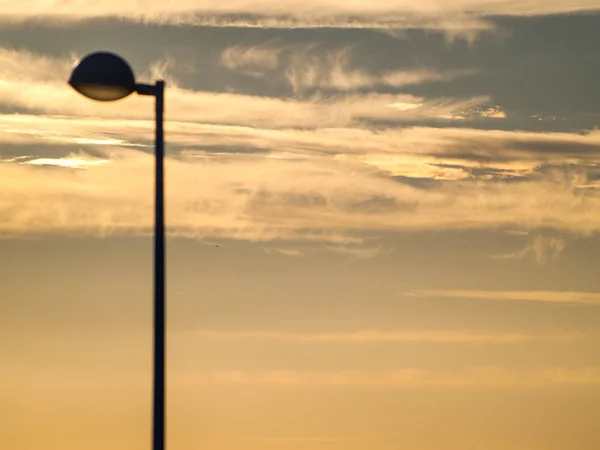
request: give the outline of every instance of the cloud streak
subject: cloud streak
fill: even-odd
[[[522,301],[563,304],[595,306],[600,305],[600,293],[592,292],[562,291],[494,291],[472,290],[416,290],[402,293],[403,296],[439,298],[462,299],[472,299],[492,301]]]
[[[518,252],[508,253],[491,256],[495,259],[509,259],[520,260],[525,258],[530,255],[533,255],[533,257],[538,264],[543,264],[556,259],[562,252],[565,248],[567,243],[565,239],[560,237],[546,236],[539,235],[534,237],[533,242]]]
[[[507,0],[494,1],[484,0],[466,0],[416,4],[407,0],[389,0],[374,2],[363,0],[350,3],[333,0],[311,0],[304,2],[284,2],[272,0],[235,0],[228,2],[213,0],[177,0],[166,3],[158,0],[146,0],[143,6],[112,0],[97,2],[83,0],[75,3],[56,0],[24,0],[5,4],[0,13],[0,21],[9,24],[28,22],[58,23],[62,26],[97,19],[116,19],[142,23],[182,26],[277,29],[306,29],[310,28],[361,29],[380,30],[394,37],[400,35],[402,30],[424,30],[428,32],[441,32],[450,42],[460,38],[472,44],[480,35],[500,31],[493,18],[505,16],[533,16],[598,12],[600,8],[595,0],[579,0],[568,2],[553,0],[542,2]]]
[[[346,93],[329,97],[285,99],[187,90],[176,85],[168,89],[167,110],[168,179],[177,179],[177,185],[169,185],[169,229],[173,236],[226,237],[263,241],[289,239],[329,241],[329,250],[357,257],[370,257],[386,251],[337,245],[361,240],[358,236],[366,231],[511,228],[525,230],[548,228],[571,233],[588,233],[600,228],[600,219],[592,212],[600,207],[600,194],[593,188],[600,154],[600,131],[583,134],[518,132],[415,126],[397,128],[421,120],[437,120],[448,125],[447,117],[476,120],[498,120],[484,117],[487,98],[427,99],[404,95]],[[0,50],[0,91],[5,106],[19,106],[32,114],[0,115],[0,142],[27,149],[28,158],[16,159],[14,151],[3,150],[0,166],[1,231],[5,233],[146,233],[150,228],[152,144],[152,109],[145,98],[127,99],[127,109],[92,102],[75,94],[64,82],[68,76],[68,58],[40,58],[26,51]],[[248,58],[257,68],[278,62],[268,53],[252,53]],[[22,79],[20,73],[41,74]],[[43,154],[52,145],[54,155]],[[526,252],[541,253],[537,246]],[[389,126],[368,129],[376,124]]]
[[[301,99],[266,97],[229,93],[219,93],[189,90],[176,85],[169,85],[166,99],[168,120],[274,128],[289,128],[353,126],[363,126],[375,121],[412,122],[429,118],[443,122],[462,116],[474,108],[481,108],[489,103],[488,97],[427,99],[404,94],[350,93],[329,97],[317,96]],[[93,102],[74,92],[67,84],[73,59],[39,57],[33,53],[0,48],[0,66],[6,64],[0,72],[0,97],[3,105],[35,113],[82,117],[96,117],[140,120],[144,119],[151,120],[153,112],[148,98],[133,96],[127,99],[128,108],[115,108],[113,104]],[[411,104],[413,108],[402,110],[389,107],[395,104]],[[146,72],[165,71],[154,63]],[[22,73],[35,74],[24,78]]]
[[[221,55],[221,62],[228,69],[255,77],[265,77],[272,79],[278,72],[283,73],[288,83],[297,94],[316,89],[325,89],[347,91],[381,87],[400,87],[425,83],[449,81],[474,74],[473,70],[454,70],[442,72],[429,68],[418,68],[407,70],[387,71],[381,74],[374,74],[364,70],[352,67],[351,60],[353,46],[348,46],[332,51],[325,51],[316,43],[299,46],[294,45],[282,46],[272,42],[264,44],[247,46],[238,45],[226,48]]]
[[[135,20],[164,23],[193,23],[199,20],[231,15],[263,16],[267,18],[277,17],[302,18],[305,22],[312,23],[333,18],[347,18],[356,22],[367,19],[379,19],[390,23],[389,17],[404,16],[434,19],[445,14],[454,17],[467,13],[475,16],[516,15],[541,15],[567,13],[573,13],[579,11],[596,11],[600,8],[595,0],[577,0],[566,3],[559,0],[550,0],[542,3],[536,2],[522,2],[515,0],[504,0],[492,2],[485,0],[462,0],[450,2],[426,3],[416,4],[407,0],[357,1],[350,3],[333,0],[310,0],[302,2],[290,3],[272,0],[233,0],[225,3],[215,0],[176,0],[166,4],[157,0],[146,1],[141,9],[139,5],[111,0],[96,2],[89,0],[80,1],[75,4],[60,1],[24,0],[20,2],[7,4],[3,11],[3,18],[15,20],[40,16],[45,17],[61,17],[73,20],[103,17],[119,17]]]
[[[556,165],[555,169],[546,171],[545,176],[563,184],[582,188],[594,186],[586,177],[586,171],[593,171],[600,160],[600,132],[592,131],[584,134],[523,132],[517,131],[483,130],[464,128],[434,128],[418,126],[396,129],[372,130],[348,127],[305,129],[271,129],[169,120],[166,124],[168,142],[178,148],[185,148],[189,158],[210,156],[204,149],[210,148],[215,155],[226,151],[273,153],[290,156],[327,156],[349,164],[367,164],[395,175],[408,175],[411,168],[437,173],[456,174],[455,179],[477,177],[482,180],[530,175],[541,165]],[[153,121],[148,120],[80,119],[19,114],[15,115],[0,115],[0,142],[19,144],[70,144],[112,147],[138,147],[151,146]],[[570,169],[561,173],[560,165],[572,165]]]
[[[537,388],[553,386],[595,386],[600,384],[600,369],[594,367],[583,369],[553,368],[525,369],[496,366],[468,367],[454,372],[435,371],[415,368],[382,371],[367,371],[357,370],[335,371],[224,371],[190,373],[182,378],[182,382],[193,385],[202,384],[247,385],[269,385],[287,387],[299,387],[380,388],[421,388],[436,387],[459,388],[501,387],[518,388]]]
[[[303,343],[329,343],[352,344],[379,343],[408,342],[439,343],[468,343],[513,344],[531,341],[555,341],[572,340],[576,336],[568,335],[541,335],[517,333],[488,333],[461,331],[433,330],[391,330],[387,331],[375,330],[368,330],[348,332],[300,333],[261,330],[257,331],[230,331],[208,330],[196,330],[191,333],[196,337],[208,340],[227,341],[231,340],[236,341],[242,340],[277,341]]]
[[[595,189],[584,189],[585,177],[568,178],[551,173],[527,177],[518,182],[470,178],[450,172],[424,173],[431,161],[387,154],[388,163],[384,157],[327,153],[327,140],[308,133],[315,147],[297,143],[287,148],[280,142],[265,138],[259,130],[257,136],[274,149],[266,153],[183,151],[167,158],[168,227],[173,235],[196,237],[228,237],[253,240],[303,239],[353,243],[364,231],[510,228],[524,230],[548,228],[570,233],[588,233],[600,228],[600,220],[595,212],[600,206],[600,193]],[[147,232],[151,225],[151,179],[153,159],[149,153],[128,146],[92,146],[94,158],[109,161],[75,173],[48,169],[11,158],[0,164],[0,209],[2,231],[30,233],[59,232],[93,233]],[[423,187],[395,180],[393,173],[403,173],[418,177],[425,173],[438,183]],[[40,119],[40,123],[57,133],[75,133],[69,120]],[[201,138],[184,133],[196,126],[181,124],[182,135],[178,136],[177,123],[167,136],[176,145]],[[113,130],[150,136],[149,124],[125,123]],[[205,126],[206,145],[216,144],[214,130]],[[91,135],[98,123],[84,119],[80,124]],[[225,131],[221,145],[235,141],[234,134]],[[433,130],[428,131],[432,149],[439,138]],[[55,164],[69,165],[73,157],[66,154],[63,164],[57,160]],[[354,136],[351,131],[340,144],[340,148]],[[43,143],[44,139],[26,136],[30,141]],[[357,140],[356,150],[369,151]],[[411,149],[410,142],[405,142],[400,148]],[[283,132],[278,135],[287,140],[290,136]],[[22,126],[31,128],[31,122],[24,121]],[[352,151],[353,145],[349,144],[345,151]]]
[[[253,371],[235,370],[201,371],[174,374],[171,380],[174,387],[207,386],[215,385],[232,386],[265,386],[289,388],[318,387],[331,388],[356,389],[383,388],[388,389],[423,388],[456,388],[465,389],[486,387],[491,388],[528,388],[598,386],[600,382],[600,368],[594,366],[576,369],[565,367],[549,367],[532,369],[498,366],[472,366],[452,371],[440,371],[418,368],[405,368],[393,370],[328,370],[312,371],[290,370]],[[65,377],[63,373],[46,373],[42,376],[34,373],[29,373],[19,381],[21,386],[34,389],[66,387],[66,380],[70,388],[115,387],[126,387],[134,388],[145,385],[145,377],[139,373],[100,373],[96,372],[76,377]],[[19,376],[18,372],[12,376],[8,374],[2,374],[7,381],[14,382]]]

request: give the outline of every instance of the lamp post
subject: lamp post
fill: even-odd
[[[153,336],[154,343],[153,376],[153,411],[152,450],[164,450],[165,446],[165,236],[164,213],[164,145],[163,122],[164,100],[164,81],[160,80],[154,85],[136,83],[134,74],[128,63],[117,55],[107,52],[95,52],[86,56],[75,64],[69,83],[76,91],[89,98],[100,101],[115,101],[126,97],[134,92],[155,97],[155,211],[154,234],[154,313]]]

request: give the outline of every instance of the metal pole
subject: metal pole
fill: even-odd
[[[157,81],[155,88],[155,117],[156,121],[155,150],[155,217],[154,240],[154,327],[153,396],[153,425],[152,450],[164,450],[165,446],[165,235],[164,212],[164,143],[163,122],[164,100],[164,81]]]

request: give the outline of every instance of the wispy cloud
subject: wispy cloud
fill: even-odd
[[[206,436],[204,439],[205,442],[224,444],[237,444],[242,446],[272,444],[328,444],[336,444],[357,442],[374,441],[380,440],[380,437],[365,435],[290,435],[269,436],[241,435],[230,435]]]
[[[306,254],[302,251],[297,249],[279,248],[267,248],[265,250],[267,254],[277,254],[286,256],[291,257],[302,257]]]
[[[350,93],[329,98],[285,99],[191,91],[176,87],[169,90],[167,136],[169,150],[168,171],[179,183],[170,187],[169,229],[172,234],[194,237],[230,237],[264,241],[289,238],[323,240],[337,243],[356,242],[365,230],[478,229],[505,227],[524,230],[546,228],[584,234],[600,228],[600,219],[592,212],[600,207],[600,192],[592,187],[600,158],[600,131],[581,134],[516,132],[462,128],[396,127],[373,130],[367,128],[380,120],[395,124],[446,116],[468,117],[471,110],[480,118],[484,99],[425,99],[412,96]],[[1,225],[3,232],[145,232],[150,225],[151,199],[146,188],[151,182],[151,154],[140,150],[152,147],[152,109],[143,98],[128,99],[127,109],[91,102],[73,93],[64,81],[68,75],[64,59],[36,59],[35,54],[5,50],[0,53],[0,62],[7,62],[0,74],[0,92],[6,105],[16,105],[36,113],[57,114],[52,117],[32,114],[0,115],[0,141],[13,145],[26,145],[29,158],[15,161],[14,154],[6,154],[0,167],[0,196],[7,219]],[[374,249],[331,245],[329,250],[367,257]],[[41,165],[77,166],[89,168],[76,174],[45,170]],[[65,145],[64,153],[53,157],[31,147]],[[20,72],[44,75],[22,80]],[[541,256],[540,247],[539,243],[527,252]],[[436,181],[424,188],[418,180]],[[577,172],[564,167],[578,163]],[[551,245],[559,252],[559,241]]]
[[[258,97],[249,95],[195,91],[175,87],[169,89],[169,116],[171,120],[230,125],[240,125],[267,128],[302,128],[352,126],[363,126],[372,122],[385,121],[401,123],[428,120],[446,122],[463,118],[470,110],[489,103],[489,97],[428,99],[402,94],[348,94],[332,98],[313,97],[304,99],[286,99],[271,97]],[[152,109],[144,98],[134,97],[128,100],[130,108],[116,108],[92,102],[77,95],[65,85],[42,85],[19,82],[0,83],[0,91],[5,105],[23,108],[30,112],[81,117],[99,117],[129,119],[152,119]],[[409,110],[390,107],[399,103],[413,105]]]
[[[270,71],[278,69],[280,64],[279,58],[282,52],[285,51],[285,47],[278,47],[271,43],[260,45],[236,45],[228,47],[221,53],[221,63],[230,70],[243,73],[252,76],[263,76]]]
[[[540,264],[543,264],[556,259],[560,255],[567,245],[566,239],[561,237],[547,236],[539,235],[534,237],[533,242],[520,251],[491,256],[496,259],[513,259],[520,260],[529,256],[532,255],[536,262]]]
[[[592,292],[562,291],[495,291],[473,290],[440,290],[420,289],[401,293],[404,296],[446,298],[473,299],[495,301],[525,301],[564,304],[585,305],[600,305],[600,293]]]
[[[593,0],[578,0],[566,3],[559,0],[551,0],[544,2],[520,2],[516,0],[504,0],[493,2],[482,0],[464,0],[431,4],[416,4],[407,0],[399,0],[340,2],[333,0],[313,0],[292,3],[269,0],[236,0],[225,2],[214,0],[176,0],[166,4],[157,0],[146,1],[141,9],[139,5],[111,0],[101,2],[81,1],[75,4],[56,1],[50,3],[42,0],[25,0],[7,4],[2,13],[4,20],[47,19],[78,20],[103,17],[117,17],[145,22],[231,26],[294,27],[387,27],[392,28],[423,27],[447,23],[446,28],[456,30],[487,16],[510,15],[524,16],[569,13],[581,11],[598,11],[598,4]]]
[[[167,179],[177,179],[177,183],[168,183],[169,209],[169,232],[194,237],[229,237],[264,241],[289,238],[351,242],[367,230],[496,229],[500,227],[524,230],[551,228],[562,232],[587,233],[600,227],[600,220],[594,211],[600,208],[600,194],[594,189],[580,189],[578,180],[555,179],[548,175],[510,183],[499,180],[457,179],[425,187],[398,181],[375,164],[366,164],[312,152],[312,157],[288,156],[284,153],[267,154],[201,153],[175,155],[167,160]],[[54,232],[145,232],[151,225],[151,198],[152,154],[125,147],[100,146],[93,149],[96,157],[110,162],[73,173],[51,171],[15,161],[0,163],[0,203],[5,219],[0,226],[4,232],[22,231],[27,233]],[[413,174],[419,174],[418,166],[412,166]],[[315,151],[322,151],[317,142]]]
[[[430,118],[435,120],[446,121],[450,118],[466,114],[474,108],[481,108],[489,103],[488,97],[463,98],[438,98],[428,99],[402,94],[353,93],[332,97],[313,96],[302,99],[292,99],[190,90],[170,84],[167,99],[169,120],[274,128],[322,127],[353,126],[376,121],[389,121],[408,122]],[[147,98],[136,96],[127,99],[129,108],[115,108],[113,104],[94,103],[74,92],[66,83],[70,72],[70,65],[76,58],[53,58],[41,57],[38,62],[37,55],[29,52],[4,49],[0,51],[0,66],[7,63],[0,73],[0,96],[4,105],[21,108],[33,113],[81,117],[98,117],[128,119],[152,119],[152,109]],[[165,72],[164,62],[158,61],[148,68],[148,72]],[[399,103],[415,105],[410,110],[399,110],[388,106]],[[24,78],[21,73],[34,74]]]
[[[266,437],[259,440],[268,443],[344,443],[365,441],[376,440],[372,437],[366,436],[288,436],[284,437]]]
[[[377,257],[391,254],[394,250],[394,248],[387,248],[380,246],[359,246],[338,245],[326,247],[329,251],[350,257],[356,259],[372,259]]]
[[[482,387],[535,388],[555,386],[596,386],[600,384],[600,368],[594,366],[582,368],[556,367],[544,367],[535,369],[490,365],[488,366],[469,366],[455,370],[441,371],[414,367],[388,370],[323,370],[316,371],[290,370],[250,371],[242,370],[223,370],[176,373],[171,379],[174,386],[181,387],[215,385],[276,386],[292,388],[306,387],[349,388],[355,389],[374,388],[401,389],[406,388],[478,388]],[[114,387],[145,388],[146,378],[138,372],[117,373],[111,372],[100,373],[96,371],[82,376],[66,378],[61,372],[39,374],[30,373],[20,380],[21,385],[30,388],[42,388],[59,386],[85,388],[107,386]],[[9,381],[11,375],[2,374]],[[12,377],[19,377],[17,372]]]
[[[37,166],[53,166],[74,169],[84,169],[108,163],[109,159],[104,159],[90,158],[86,156],[80,156],[72,154],[62,158],[21,158],[17,159],[19,164],[25,164]],[[16,160],[12,159],[3,162],[13,162]]]
[[[399,87],[436,81],[437,83],[475,74],[474,70],[454,70],[442,72],[429,68],[419,68],[404,70],[387,71],[381,74],[375,74],[359,68],[352,67],[351,60],[353,46],[347,46],[331,51],[324,50],[319,44],[289,45],[283,46],[274,42],[249,46],[232,46],[225,49],[222,54],[221,61],[228,69],[256,77],[267,77],[272,78],[282,73],[296,94],[316,89],[331,89],[345,91],[379,87]]]
[[[394,248],[388,248],[380,245],[374,246],[370,244],[358,242],[347,242],[342,245],[314,246],[303,244],[302,249],[296,248],[268,247],[264,249],[267,254],[290,256],[288,257],[300,257],[317,255],[326,252],[340,255],[346,257],[346,261],[361,260],[366,260],[388,255],[394,251]]]
[[[542,165],[557,165],[545,171],[545,176],[559,184],[573,188],[583,188],[589,184],[586,173],[593,170],[600,159],[600,132],[594,131],[584,134],[548,133],[450,128],[413,127],[372,130],[358,128],[276,129],[206,124],[171,120],[166,123],[169,144],[189,149],[185,154],[190,157],[204,155],[203,148],[209,148],[236,151],[257,150],[291,156],[329,156],[338,161],[361,165],[366,164],[397,175],[408,175],[413,168],[430,173],[444,175],[438,178],[462,179],[470,176],[485,179],[529,176]],[[16,115],[0,115],[1,142],[16,143],[74,144],[125,147],[138,147],[151,146],[153,121],[147,120],[81,119],[20,114]],[[566,171],[561,165],[570,165]],[[490,169],[486,174],[482,169]]]
[[[462,331],[442,330],[367,330],[347,332],[299,333],[277,331],[261,330],[257,331],[203,330],[196,330],[191,333],[196,337],[212,340],[252,340],[283,341],[305,343],[336,343],[349,344],[399,342],[459,343],[488,343],[503,344],[518,343],[530,341],[551,341],[572,340],[577,336],[564,334],[545,335],[520,333],[489,333]]]
[[[383,371],[364,371],[358,370],[332,371],[222,371],[189,373],[181,377],[181,382],[188,384],[231,384],[258,385],[263,384],[293,387],[298,386],[318,386],[356,388],[375,387],[400,388],[431,387],[466,388],[489,387],[524,387],[532,388],[548,386],[587,386],[600,384],[600,369],[595,367],[580,369],[557,368],[528,369],[493,366],[478,366],[455,371],[437,371],[414,368]]]
[[[343,91],[381,87],[398,87],[420,84],[435,81],[447,81],[474,74],[472,70],[454,70],[442,72],[429,68],[421,68],[387,71],[380,74],[374,74],[362,69],[352,67],[351,60],[352,47],[348,46],[331,52],[324,52],[316,46],[309,46],[292,52],[283,68],[287,80],[296,93],[314,89],[333,89]]]

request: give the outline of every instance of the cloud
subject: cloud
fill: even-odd
[[[170,379],[173,386],[180,387],[222,385],[255,386],[262,385],[292,388],[296,387],[359,388],[382,388],[393,389],[416,388],[473,388],[490,387],[523,388],[594,386],[600,385],[600,368],[594,366],[576,369],[565,367],[545,367],[532,369],[498,366],[470,366],[451,371],[441,371],[418,368],[403,368],[388,370],[327,370],[313,371],[291,370],[250,371],[240,370],[221,370],[174,373]],[[34,389],[66,387],[66,383],[72,388],[110,387],[126,387],[134,388],[144,386],[146,377],[138,372],[100,372],[96,371],[80,376],[66,378],[62,372],[46,372],[42,374],[30,372],[24,377],[18,373],[5,375],[6,380],[14,381],[18,379],[21,386]]]
[[[316,89],[327,89],[347,91],[379,87],[397,87],[433,82],[448,81],[475,74],[474,70],[453,70],[442,72],[429,68],[421,68],[387,71],[381,74],[374,74],[361,69],[353,68],[351,62],[352,45],[332,51],[325,51],[317,43],[298,45],[278,45],[275,41],[270,43],[248,46],[232,46],[225,49],[221,57],[222,64],[231,70],[255,77],[265,77],[272,78],[281,72],[296,94]]]
[[[289,61],[285,69],[285,75],[293,90],[297,93],[312,89],[333,89],[344,91],[378,87],[378,86],[399,87],[424,83],[434,81],[448,81],[475,73],[469,70],[453,70],[445,72],[440,72],[429,68],[388,71],[381,74],[373,74],[361,69],[352,68],[351,61],[351,46],[327,53],[319,52],[317,48],[310,46],[293,52],[289,57]]]
[[[436,32],[441,33],[449,43],[462,39],[471,45],[483,34],[499,33],[499,29],[492,20],[487,19],[481,15],[466,13],[450,13],[418,14],[412,13],[391,15],[385,14],[349,15],[348,13],[332,14],[315,13],[305,14],[289,13],[273,15],[265,14],[246,14],[242,15],[230,14],[183,14],[166,16],[157,22],[170,24],[212,27],[274,29],[345,29],[356,30],[365,29],[376,30],[394,38],[401,38],[404,31],[409,30],[424,30],[431,33]],[[132,20],[145,20],[137,18]]]
[[[600,293],[592,292],[562,291],[489,291],[467,290],[433,290],[421,289],[401,293],[404,296],[421,297],[442,298],[476,299],[480,300],[501,301],[522,301],[539,302],[561,304],[586,305],[593,306],[600,305]]]
[[[483,110],[481,113],[482,116],[485,117],[501,119],[506,118],[507,116],[506,112],[503,110],[501,106],[496,106]]]
[[[567,175],[568,170],[536,172],[537,159],[549,157],[537,143],[544,140],[553,145],[562,139],[566,148],[594,142],[598,135],[540,135],[533,133],[486,132],[479,131],[417,128],[384,132],[343,129],[307,130],[266,130],[170,122],[167,129],[168,223],[172,235],[195,237],[227,237],[264,241],[284,239],[318,240],[341,243],[357,242],[363,232],[453,229],[488,229],[535,230],[547,228],[566,233],[588,233],[600,228],[600,220],[595,212],[600,206],[600,191],[583,188],[587,177]],[[151,224],[152,155],[133,146],[109,145],[87,145],[96,159],[110,161],[75,173],[22,164],[23,159],[0,163],[0,197],[1,231],[5,233],[76,232],[98,234],[148,231]],[[137,144],[139,139],[152,140],[151,122],[18,116],[0,116],[1,140],[46,144],[57,142],[99,136]],[[521,177],[520,182],[507,182],[502,178],[470,177],[464,169],[435,166],[453,153],[456,139],[468,148],[471,142],[482,142],[492,156],[506,144],[506,157],[514,155],[516,162],[490,163]],[[436,184],[424,187],[405,181],[425,176]],[[465,159],[464,163],[474,170],[482,163]],[[258,153],[242,151],[250,145],[264,150]],[[510,149],[510,142],[519,142],[522,150]],[[193,149],[200,142],[210,150]],[[44,157],[30,153],[30,160]],[[69,164],[69,152],[65,152],[65,164]],[[400,182],[396,174],[406,175]],[[555,157],[565,158],[555,150]]]
[[[326,435],[300,435],[260,436],[220,435],[218,436],[206,436],[202,439],[206,442],[224,444],[222,443],[232,444],[234,443],[242,446],[271,444],[279,444],[302,443],[306,444],[341,443],[372,441],[381,439],[375,436],[361,435],[334,435],[330,436]]]
[[[108,163],[108,159],[91,158],[87,155],[83,154],[69,154],[68,156],[61,158],[38,158],[27,156],[13,158],[2,160],[0,158],[0,162],[16,163],[21,164],[26,164],[36,166],[53,166],[74,169],[85,169]]]
[[[560,255],[567,245],[566,238],[539,235],[534,238],[532,243],[521,250],[517,252],[509,253],[498,255],[494,255],[493,258],[498,259],[513,259],[520,260],[530,255],[532,255],[535,260],[538,264],[543,264],[556,259]]]
[[[296,249],[276,248],[269,248],[265,250],[267,254],[277,254],[286,256],[291,257],[301,257],[306,256],[304,252]]]
[[[259,439],[261,442],[274,443],[344,443],[370,440],[374,440],[374,437],[362,436],[290,436],[288,437],[268,437]]]
[[[372,259],[377,257],[391,254],[395,250],[392,248],[384,248],[380,246],[372,247],[368,247],[360,246],[362,247],[343,245],[338,245],[336,246],[332,246],[326,247],[329,251],[357,259]]]
[[[238,45],[228,47],[221,53],[221,61],[222,65],[233,71],[240,72],[248,75],[257,77],[264,76],[267,72],[275,70],[279,67],[279,59],[280,55],[285,49],[282,47],[277,48],[270,44],[248,46]]]
[[[114,19],[163,25],[210,27],[281,29],[332,28],[343,29],[367,29],[378,30],[394,37],[401,36],[404,30],[424,30],[428,32],[441,32],[450,42],[461,38],[471,44],[482,34],[502,32],[495,22],[496,17],[511,16],[540,16],[597,12],[599,8],[596,0],[577,0],[569,2],[554,0],[543,2],[523,2],[515,0],[503,0],[492,2],[485,0],[466,0],[416,4],[407,0],[388,0],[375,2],[362,0],[349,3],[336,0],[311,0],[300,2],[284,2],[272,0],[236,0],[225,2],[214,0],[177,0],[166,3],[158,0],[146,0],[142,6],[114,0],[66,2],[55,0],[49,2],[44,0],[23,0],[5,5],[0,13],[0,22],[12,24],[26,22],[58,23],[62,26],[97,19]]]
[[[509,344],[533,341],[553,341],[572,340],[576,336],[568,335],[541,335],[517,333],[489,333],[462,331],[434,330],[368,330],[345,332],[299,333],[263,330],[255,331],[229,331],[207,330],[196,330],[191,333],[196,337],[211,340],[239,340],[282,341],[302,343],[331,343],[354,344],[400,342],[451,343],[472,343]]]
[[[486,178],[530,175],[542,165],[557,164],[582,164],[576,171],[572,169],[566,172],[559,166],[547,170],[546,176],[566,185],[581,186],[586,182],[585,171],[593,169],[600,156],[600,132],[593,131],[585,134],[545,133],[449,128],[412,127],[371,130],[358,128],[333,128],[325,127],[313,130],[297,130],[291,129],[271,130],[242,127],[199,126],[171,124],[171,134],[175,140],[185,141],[184,133],[197,133],[197,141],[209,146],[227,141],[232,147],[268,150],[291,154],[303,155],[326,154],[342,161],[372,165],[396,175],[406,174],[415,166],[428,173],[444,175],[439,178],[467,178],[471,175]],[[479,173],[476,169],[496,169],[496,173]]]
[[[507,228],[526,231],[547,228],[566,233],[589,233],[600,228],[600,220],[594,212],[600,205],[600,192],[594,188],[600,162],[600,131],[577,134],[528,132],[413,126],[367,129],[380,121],[408,124],[445,115],[481,117],[482,99],[426,99],[403,95],[349,94],[303,99],[283,99],[192,91],[177,87],[169,89],[167,103],[168,174],[179,182],[169,185],[169,230],[173,235],[195,237],[227,237],[265,241],[287,239],[330,241],[330,250],[365,257],[381,251],[365,247],[347,247],[336,245],[360,241],[364,231]],[[0,165],[1,233],[145,233],[149,231],[153,125],[150,99],[128,98],[126,107],[95,103],[76,95],[65,83],[69,73],[65,58],[37,60],[35,54],[4,49],[0,54],[0,89],[5,105],[16,105],[39,114],[0,115],[0,141],[6,144]],[[539,242],[527,252],[543,259],[547,247],[558,253],[561,242]],[[51,170],[50,166],[88,167],[86,171]],[[23,154],[6,148],[23,146]],[[22,79],[20,73],[41,74]]]
[[[301,2],[284,2],[272,0],[234,0],[226,2],[214,0],[178,0],[165,3],[158,0],[145,1],[142,9],[136,4],[114,0],[96,2],[85,0],[76,3],[57,1],[23,0],[7,4],[1,13],[4,20],[13,21],[37,18],[39,20],[59,19],[66,20],[80,20],[105,17],[116,17],[132,20],[157,23],[196,24],[229,26],[236,22],[241,26],[290,27],[328,26],[381,27],[399,28],[411,23],[434,23],[447,21],[454,30],[470,20],[502,15],[522,16],[575,13],[585,11],[596,11],[600,8],[595,0],[576,0],[566,3],[559,0],[551,0],[544,2],[525,2],[514,0],[504,0],[493,2],[485,0],[465,0],[415,4],[408,0],[356,1],[351,3],[332,0],[309,0]]]
[[[437,371],[414,368],[380,371],[347,370],[343,371],[219,371],[190,373],[181,377],[181,382],[186,384],[267,385],[274,385],[292,387],[315,386],[349,388],[383,387],[388,388],[418,388],[437,387],[460,388],[499,387],[514,387],[535,388],[549,386],[594,386],[600,384],[600,369],[595,367],[580,369],[557,368],[525,369],[496,366],[477,366],[455,371]]]
[[[219,93],[189,90],[176,85],[168,85],[166,97],[167,120],[249,126],[268,128],[287,128],[357,126],[379,121],[403,122],[430,119],[442,122],[489,103],[488,97],[426,99],[409,95],[374,94],[348,94],[326,97],[316,95],[305,99],[288,99],[226,93]],[[7,64],[0,73],[0,96],[3,105],[24,110],[31,113],[69,116],[151,120],[153,116],[152,100],[145,97],[133,96],[122,101],[128,104],[128,108],[118,108],[111,104],[91,101],[76,93],[67,83],[73,58],[39,58],[33,53],[5,49],[0,52],[0,65]],[[159,61],[152,64],[147,73],[164,73],[172,62]],[[407,110],[399,110],[388,106],[399,103],[414,104],[414,108]],[[23,73],[34,74],[23,78]]]
[[[414,168],[416,176],[424,176],[419,171],[431,174],[440,174],[440,178],[461,179],[470,177],[485,179],[531,176],[535,171],[545,167],[538,175],[570,188],[582,188],[590,183],[586,173],[593,173],[600,158],[600,131],[593,131],[583,134],[522,132],[518,131],[483,130],[464,128],[433,128],[419,126],[372,130],[346,127],[307,129],[274,129],[168,120],[165,125],[169,144],[179,149],[185,148],[188,158],[210,156],[204,149],[210,149],[213,155],[227,151],[271,153],[289,157],[328,156],[338,161],[358,166],[366,164],[397,175],[406,175]],[[148,120],[76,118],[41,116],[20,114],[16,115],[0,115],[0,141],[13,144],[67,144],[143,148],[152,145],[154,123]]]
[[[401,123],[432,119],[441,122],[448,122],[471,108],[486,104],[490,100],[486,97],[459,99],[452,98],[427,100],[409,95],[371,94],[350,94],[327,98],[316,97],[302,100],[261,97],[238,94],[202,92],[169,87],[167,102],[169,120],[218,124],[251,126],[265,128],[287,128],[355,126],[364,126],[371,122],[384,121]],[[20,82],[0,83],[0,91],[5,105],[23,108],[28,111],[43,114],[131,119],[151,119],[153,109],[147,98],[135,97],[127,100],[128,108],[117,108],[108,105],[95,103],[78,95],[65,86],[24,84]],[[400,110],[388,107],[399,102],[415,105],[412,110]]]
[[[373,171],[372,175],[439,180],[473,180],[486,181],[519,179],[558,185],[560,190],[572,190],[573,202],[593,201],[593,182],[589,179],[594,173],[600,152],[600,132],[585,134],[511,132],[464,129],[416,127],[373,131],[364,129],[326,128],[311,130],[283,129],[277,130],[168,121],[166,125],[169,153],[192,162],[246,157],[280,159],[328,158],[330,164],[345,165],[352,171]],[[0,115],[0,142],[16,145],[62,145],[86,147],[152,148],[153,122],[137,120],[79,119],[25,115]],[[507,186],[508,191],[520,188]]]
[[[381,246],[368,246],[354,242],[348,242],[343,245],[313,246],[303,245],[301,250],[294,248],[276,248],[270,247],[265,249],[266,254],[277,254],[292,257],[303,257],[309,255],[319,254],[325,252],[341,255],[346,257],[350,260],[359,260],[372,259],[380,256],[384,256],[393,252],[394,248],[385,248]]]

